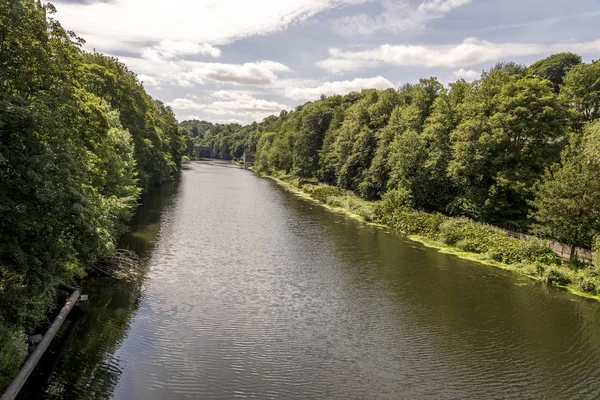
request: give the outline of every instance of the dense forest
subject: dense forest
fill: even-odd
[[[172,110],[149,96],[134,74],[116,59],[81,50],[83,41],[72,32],[65,31],[53,17],[55,10],[50,4],[44,6],[33,0],[14,0],[0,2],[0,388],[4,387],[15,373],[28,351],[25,336],[47,321],[48,310],[57,305],[57,288],[60,282],[69,282],[85,275],[90,266],[113,252],[118,238],[126,229],[141,192],[174,177],[180,166],[186,144]]]
[[[342,96],[324,97],[247,126],[210,124],[203,121],[186,121],[181,125],[188,138],[188,148],[216,158],[238,159],[245,149],[257,152],[255,170],[268,174],[286,174],[308,181],[313,180],[355,193],[367,201],[380,199],[394,207],[467,218],[524,233],[531,233],[575,246],[591,248],[600,228],[600,62],[584,63],[579,55],[563,52],[541,60],[528,67],[510,62],[497,64],[472,83],[459,80],[445,87],[435,78],[421,79],[417,84],[406,84],[398,89],[366,90]]]

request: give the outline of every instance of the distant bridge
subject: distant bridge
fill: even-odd
[[[256,152],[255,151],[251,151],[245,150],[242,156],[242,159],[244,167],[245,168],[254,165],[255,160],[256,156]]]

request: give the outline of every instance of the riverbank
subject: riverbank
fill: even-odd
[[[475,222],[465,218],[458,218],[406,209],[399,209],[392,212],[379,201],[367,201],[350,192],[314,181],[303,181],[288,174],[264,175],[286,189],[304,198],[309,199],[335,212],[340,212],[350,217],[366,223],[399,231],[412,240],[445,253],[516,273],[552,286],[564,289],[575,295],[600,301],[600,270],[594,266],[568,263],[549,249],[543,240],[535,238],[519,239],[510,236],[500,229],[486,224]]]

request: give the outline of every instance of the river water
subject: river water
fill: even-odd
[[[272,181],[226,164],[196,162],[183,172],[180,181],[145,197],[123,245],[149,256],[147,274],[141,287],[102,278],[89,280],[84,289],[91,299],[73,314],[26,388],[22,398],[42,399],[229,399],[239,397],[301,399],[389,399],[538,398],[559,399],[600,398],[600,304],[548,287],[510,273],[440,253],[380,228],[368,226],[287,192]]]

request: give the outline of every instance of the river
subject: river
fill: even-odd
[[[254,176],[251,172],[220,163],[195,162],[182,173],[179,181],[145,197],[123,245],[148,256],[147,274],[142,285],[122,283],[106,278],[90,279],[82,289],[91,297],[69,320],[26,387],[21,399],[231,399],[236,397],[302,399],[385,399],[542,398],[561,399],[600,398],[600,304],[492,267],[446,255],[381,228],[368,226],[287,192],[271,180]]]

